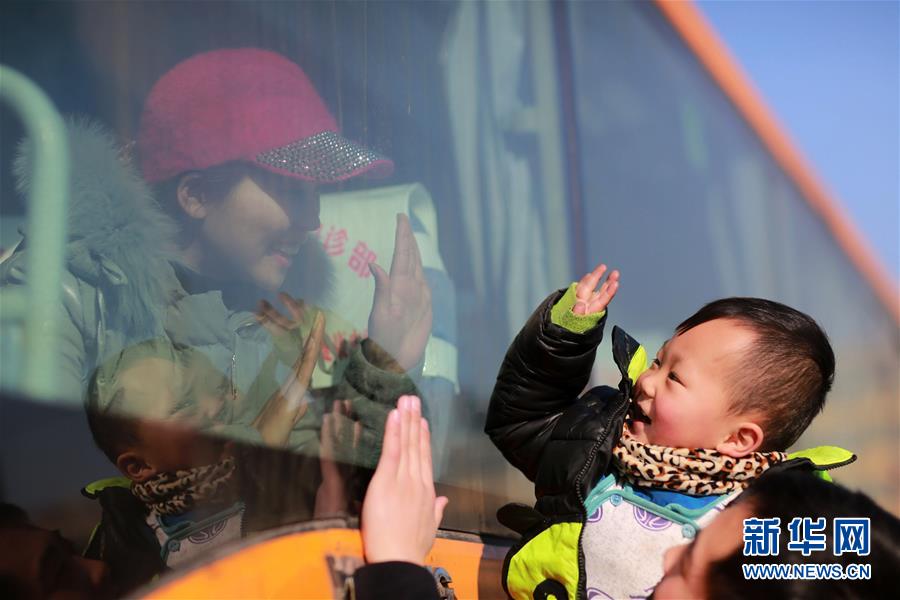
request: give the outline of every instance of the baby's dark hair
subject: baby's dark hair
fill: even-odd
[[[681,334],[701,324],[717,319],[731,319],[753,331],[757,336],[752,348],[743,359],[742,368],[734,370],[731,411],[738,414],[755,413],[762,415],[764,436],[761,451],[785,450],[796,441],[823,407],[834,378],[835,358],[826,334],[810,316],[780,303],[759,298],[735,297],[717,300],[704,306],[676,328],[676,334]]]
[[[88,424],[97,447],[115,464],[119,455],[138,444],[138,421],[143,415],[141,410],[129,404],[126,390],[118,379],[118,375],[145,359],[162,359],[171,363],[174,368],[187,368],[188,360],[198,354],[187,347],[173,342],[165,338],[151,338],[125,348],[96,368],[91,375],[85,394],[84,401]],[[165,382],[146,381],[147,388],[158,387]]]
[[[710,565],[706,574],[706,595],[711,598],[765,598],[769,600],[809,600],[821,598],[879,598],[895,596],[897,588],[897,574],[900,569],[900,520],[879,506],[866,495],[820,479],[808,471],[799,469],[776,470],[765,473],[742,494],[735,504],[748,506],[752,517],[763,519],[779,518],[781,551],[771,556],[751,557],[743,556],[743,543],[729,556]],[[840,565],[845,571],[850,564],[867,563],[871,566],[871,577],[867,579],[819,579],[755,580],[745,578],[742,565],[748,563],[800,565],[823,562]],[[801,552],[786,550],[785,545],[789,535],[788,525],[795,517],[825,518],[824,532],[827,552],[813,553],[804,557]],[[864,557],[848,552],[835,556],[834,518],[869,518],[869,554]]]
[[[91,378],[86,395],[85,409],[89,427],[96,446],[101,450],[114,465],[121,454],[138,443],[136,419],[129,417],[102,411],[98,407],[99,390],[98,381],[98,369]],[[123,394],[124,390],[117,390],[116,396]],[[112,402],[117,402],[118,398],[114,397]]]

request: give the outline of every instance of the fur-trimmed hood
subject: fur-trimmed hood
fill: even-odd
[[[159,316],[159,308],[168,304],[172,290],[170,261],[177,257],[175,246],[177,226],[159,207],[150,189],[126,157],[113,135],[100,124],[84,118],[67,119],[71,166],[71,181],[68,214],[67,268],[90,285],[103,287],[110,305],[110,323],[124,331],[141,332],[154,330],[153,324]],[[24,140],[20,146],[14,165],[18,191],[27,193],[31,185],[33,154],[30,140]]]
[[[164,316],[159,308],[168,306],[181,291],[170,264],[178,258],[176,241],[178,230],[176,222],[164,212],[120,143],[104,126],[87,118],[69,118],[66,123],[70,146],[71,176],[68,222],[67,266],[72,274],[93,286],[102,287],[108,304],[108,323],[118,329],[135,333],[158,330],[159,319]],[[327,303],[333,285],[330,266],[321,245],[312,244],[297,260],[285,286],[294,295],[315,304]],[[33,155],[31,143],[26,139],[20,146],[14,166],[18,192],[27,194],[31,184]]]

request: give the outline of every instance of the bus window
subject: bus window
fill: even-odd
[[[672,334],[673,325],[711,299],[730,296],[758,296],[780,301],[812,315],[828,333],[837,355],[837,374],[826,408],[796,445],[798,449],[832,443],[870,455],[879,467],[852,466],[842,473],[843,480],[866,489],[886,505],[896,505],[897,483],[874,475],[879,469],[897,469],[897,428],[885,428],[875,435],[866,423],[873,415],[880,422],[897,424],[897,328],[893,318],[838,245],[829,230],[720,87],[716,85],[661,12],[652,6],[620,3],[572,3],[568,15],[576,93],[574,103],[579,135],[583,235],[587,257],[599,257],[631,274],[616,301],[617,321],[654,350]]]
[[[537,304],[601,260],[623,271],[623,285],[610,317],[655,351],[680,321],[710,299],[733,295],[763,296],[786,302],[814,316],[832,336],[840,365],[830,405],[798,445],[839,444],[868,458],[847,470],[847,480],[894,506],[900,490],[882,471],[897,472],[896,428],[873,431],[862,418],[897,424],[897,329],[892,319],[788,175],[654,3],[454,2],[5,2],[0,10],[0,61],[37,83],[67,121],[72,176],[65,263],[58,303],[56,394],[39,399],[22,393],[19,326],[3,321],[0,484],[3,501],[23,506],[35,521],[87,545],[104,509],[120,501],[150,540],[153,562],[179,567],[209,555],[219,542],[251,537],[281,526],[355,518],[378,453],[383,420],[398,394],[419,393],[433,433],[437,490],[450,498],[443,528],[498,541],[515,537],[495,519],[497,509],[510,502],[533,503],[533,485],[507,463],[483,432],[489,399],[505,350]],[[28,254],[43,251],[20,239],[34,158],[15,113],[0,108],[0,292],[28,286]],[[603,342],[591,382],[615,386],[619,381],[609,345]]]

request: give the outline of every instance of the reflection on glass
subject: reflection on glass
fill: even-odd
[[[495,518],[496,508],[510,501],[532,502],[532,485],[509,467],[483,431],[488,399],[505,351],[516,331],[547,291],[566,286],[598,256],[631,275],[610,316],[654,352],[676,322],[710,299],[733,294],[766,295],[812,314],[832,336],[839,367],[831,403],[803,444],[841,444],[896,470],[895,429],[860,438],[862,413],[896,424],[897,330],[792,186],[655,9],[642,3],[398,2],[140,2],[4,3],[0,11],[0,60],[35,80],[68,119],[73,157],[73,196],[58,336],[63,369],[53,374],[67,402],[8,401],[3,420],[3,496],[79,541],[87,541],[100,511],[77,494],[86,484],[124,473],[123,486],[91,486],[91,495],[143,501],[129,489],[148,463],[160,462],[153,475],[185,472],[207,490],[228,488],[204,514],[224,514],[241,503],[240,533],[224,527],[224,537],[332,515],[355,515],[378,451],[385,414],[399,394],[419,393],[432,428],[438,492],[451,498],[443,525],[449,529],[510,536]],[[16,118],[0,111],[0,248],[0,286],[27,286],[24,257],[40,250],[18,240],[25,210],[16,185],[27,186],[29,154]],[[889,500],[898,495],[897,483],[852,467],[854,482]],[[3,335],[0,384],[15,391],[16,337]],[[607,344],[600,348],[591,383],[614,383],[619,379]],[[154,554],[169,538],[171,515],[149,525]],[[133,450],[155,445],[172,455],[148,458]],[[86,394],[92,409],[93,437],[81,407]]]

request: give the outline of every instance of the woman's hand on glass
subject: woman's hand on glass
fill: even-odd
[[[281,312],[265,299],[260,300],[256,312],[257,320],[268,331],[272,337],[274,348],[280,361],[288,365],[293,364],[299,354],[304,343],[303,333],[310,325],[310,321],[317,310],[310,311],[304,302],[283,292],[278,294],[278,298],[287,311],[287,315]]]
[[[373,305],[369,318],[368,329],[369,337],[395,361],[404,370],[410,370],[421,361],[432,327],[432,314],[431,291],[424,277],[420,253],[407,216],[398,213],[394,251],[389,275],[377,263],[370,263],[370,268],[375,280],[375,291]]]
[[[287,442],[289,434],[295,425],[306,413],[309,403],[307,395],[311,379],[323,342],[325,326],[324,314],[320,312],[315,317],[312,328],[301,353],[292,366],[290,374],[285,381],[268,400],[253,423],[265,443],[273,447],[283,447]]]

